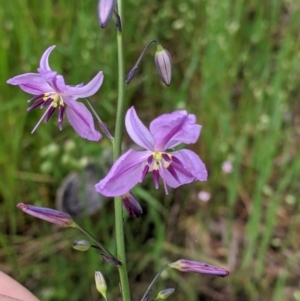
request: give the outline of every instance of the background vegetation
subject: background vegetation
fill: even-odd
[[[174,71],[172,84],[168,89],[160,83],[153,61],[154,49],[150,49],[144,60],[137,76],[127,88],[128,105],[135,105],[146,123],[159,114],[181,108],[194,112],[203,127],[199,142],[194,148],[207,165],[209,172],[208,182],[186,186],[165,197],[162,191],[154,191],[151,184],[135,189],[146,214],[139,220],[125,220],[131,286],[134,300],[138,300],[157,271],[164,263],[181,258],[190,258],[222,266],[231,270],[230,278],[222,279],[189,274],[163,273],[156,290],[172,286],[178,289],[172,300],[300,300],[299,278],[300,272],[299,156],[300,126],[299,85],[300,75],[299,58],[300,2],[291,0],[230,0],[142,1],[126,0],[124,28],[127,72],[132,67],[140,52],[149,39],[157,38],[173,57]],[[42,53],[51,45],[58,45],[50,59],[51,66],[65,75],[69,84],[87,82],[101,69],[105,75],[103,87],[91,100],[102,118],[113,128],[115,114],[117,78],[115,31],[113,21],[106,30],[100,30],[97,20],[97,1],[21,0],[7,1],[1,0],[0,55],[0,130],[1,134],[0,153],[0,269],[10,274],[29,288],[42,300],[98,300],[93,278],[94,270],[101,270],[107,278],[111,300],[116,300],[119,293],[116,270],[102,261],[95,252],[81,253],[71,249],[72,241],[80,236],[76,230],[59,229],[39,220],[24,215],[16,209],[16,203],[21,202],[55,208],[56,190],[69,172],[80,169],[86,161],[94,161],[97,165],[110,160],[105,153],[109,146],[109,142],[91,143],[80,140],[67,123],[62,133],[58,131],[55,118],[39,127],[35,134],[29,134],[41,115],[41,110],[26,113],[28,95],[18,89],[5,83],[8,78],[27,72],[35,72]],[[90,218],[83,218],[78,222],[91,230],[110,250],[114,251],[112,202],[108,201],[104,207]],[[227,160],[233,161],[233,173],[227,174],[222,173],[221,164]],[[207,203],[197,197],[199,191],[209,191],[213,197]]]

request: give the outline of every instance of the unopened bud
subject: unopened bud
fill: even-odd
[[[96,287],[99,293],[107,300],[106,291],[107,291],[107,287],[106,282],[101,272],[99,271],[95,271],[95,279]]]
[[[157,50],[155,54],[155,63],[161,79],[165,85],[169,86],[171,82],[172,70],[172,61],[170,53],[159,44],[157,46]]]
[[[135,196],[130,192],[122,196],[123,203],[123,207],[130,216],[134,218],[138,218],[143,212],[142,208],[139,203]]]
[[[161,291],[160,291],[155,299],[156,300],[169,298],[168,297],[171,295],[175,292],[175,288],[167,288],[165,289]]]
[[[125,84],[128,84],[132,79],[135,75],[138,69],[138,65],[135,65],[129,72],[126,77],[125,80]]]
[[[77,227],[76,223],[74,222],[69,214],[56,210],[48,208],[29,205],[21,203],[20,203],[16,206],[24,212],[35,217],[42,219],[54,224],[64,227]]]
[[[105,261],[106,261],[116,266],[122,266],[122,265],[121,261],[120,261],[114,257],[107,255],[101,254],[101,255]]]
[[[214,275],[218,276],[225,277],[229,275],[229,271],[225,270],[226,269],[216,267],[202,262],[193,261],[184,259],[181,259],[177,261],[170,264],[169,263],[169,267],[176,269],[182,272],[190,272],[204,274]]]
[[[75,250],[82,251],[86,251],[91,247],[90,243],[87,240],[81,239],[79,240],[74,241],[72,246]]]
[[[101,28],[102,28],[106,27],[112,16],[115,6],[116,1],[114,0],[99,0],[98,7],[98,13],[99,21]]]

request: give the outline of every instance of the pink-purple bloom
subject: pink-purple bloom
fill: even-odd
[[[197,154],[190,150],[184,149],[168,151],[182,143],[189,144],[196,142],[200,134],[201,126],[197,124],[195,115],[189,114],[185,110],[181,110],[168,114],[162,115],[152,121],[148,130],[138,117],[134,108],[132,106],[127,112],[125,120],[126,129],[131,139],[145,150],[137,151],[131,149],[121,156],[114,164],[105,178],[95,185],[96,190],[100,193],[106,196],[120,196],[125,194],[133,188],[138,182],[142,182],[148,172],[152,172],[154,181],[155,188],[158,189],[159,185],[159,178],[162,178],[163,183],[166,194],[168,193],[167,185],[173,188],[198,180],[204,182],[207,178],[207,170]]]
[[[46,123],[58,108],[58,125],[60,130],[62,130],[64,113],[66,114],[68,121],[77,133],[83,138],[94,141],[98,141],[101,137],[101,135],[96,129],[95,131],[93,116],[92,115],[83,103],[75,101],[79,98],[85,98],[93,95],[98,91],[102,84],[103,80],[103,74],[101,71],[86,85],[81,84],[76,86],[72,86],[66,85],[63,76],[58,74],[50,68],[48,61],[50,54],[55,47],[56,46],[50,46],[44,53],[40,61],[40,65],[38,69],[38,73],[27,73],[13,77],[7,81],[8,84],[17,85],[24,91],[35,96],[27,102],[35,102],[26,110],[30,111],[38,107],[46,110],[32,131],[32,134],[44,119]]]
[[[218,276],[225,277],[229,275],[229,271],[225,269],[210,265],[206,263],[200,262],[185,259],[181,259],[177,261],[170,264],[169,263],[169,267],[176,269],[182,272],[191,272],[196,273],[213,275]]]
[[[63,212],[48,208],[30,205],[22,203],[18,203],[17,206],[20,209],[24,212],[35,217],[39,218],[44,220],[62,227],[76,227],[76,225],[69,214]]]

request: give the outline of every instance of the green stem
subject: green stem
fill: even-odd
[[[137,61],[135,64],[135,67],[138,67],[139,66],[144,55],[147,50],[152,43],[154,43],[158,44],[158,40],[154,39],[153,39],[149,41],[144,48]]]
[[[123,35],[122,31],[117,31],[117,41],[118,63],[118,96],[117,111],[115,129],[115,138],[113,141],[113,158],[115,162],[121,154],[122,132],[124,121],[125,99],[125,84],[124,61]],[[114,201],[115,215],[115,231],[116,239],[117,255],[118,259],[122,262],[122,266],[118,266],[119,270],[120,281],[122,293],[123,301],[131,301],[130,291],[127,270],[126,258],[124,233],[123,224],[123,216],[122,197],[115,197]],[[117,0],[118,12],[120,18],[121,24],[121,28],[124,29],[123,18],[123,11],[122,0]]]
[[[169,267],[170,264],[167,264],[163,266],[159,271],[150,284],[146,291],[141,299],[141,301],[144,301],[147,296],[150,292],[152,288],[152,287],[155,283],[158,278],[165,269]]]
[[[151,44],[154,43],[159,44],[157,40],[155,39],[151,40],[150,40],[144,48],[142,52],[139,57],[134,66],[127,75],[125,81],[126,84],[128,84],[132,79],[135,75],[143,57],[145,53]]]
[[[83,228],[77,224],[75,223],[74,222],[75,227],[80,230],[80,231],[86,235],[92,240],[93,240],[95,244],[96,244],[98,249],[102,251],[101,255],[108,259],[108,261],[114,264],[115,265],[121,265],[121,264],[109,251],[105,249],[101,243],[87,231]]]

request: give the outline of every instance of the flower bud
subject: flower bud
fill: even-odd
[[[137,71],[139,66],[137,65],[135,65],[129,72],[126,76],[125,80],[125,84],[128,84],[132,79],[135,75]]]
[[[16,206],[24,212],[35,217],[42,219],[54,224],[64,227],[75,227],[77,226],[75,222],[74,222],[69,214],[59,211],[48,208],[41,207],[20,203]]]
[[[79,240],[74,241],[72,246],[75,250],[82,251],[86,251],[91,247],[90,243],[87,240],[81,239]]]
[[[172,70],[172,61],[170,53],[159,44],[157,46],[157,50],[155,54],[155,63],[161,79],[165,85],[169,86],[171,82]]]
[[[130,192],[122,196],[123,203],[123,207],[128,214],[133,218],[138,218],[143,212],[142,208],[139,203],[135,196]]]
[[[101,255],[105,261],[106,261],[116,266],[122,266],[121,260],[120,262],[118,259],[115,258],[115,257],[103,254],[101,254]]]
[[[115,6],[116,1],[114,0],[99,0],[98,7],[98,13],[99,21],[101,28],[102,28],[106,27],[112,16]]]
[[[106,282],[101,272],[99,271],[95,271],[95,279],[96,287],[99,293],[107,300],[106,291],[107,291],[107,287]]]
[[[156,298],[154,299],[156,300],[161,299],[165,299],[167,298],[175,292],[175,288],[167,288],[159,292]]]
[[[170,264],[169,263],[169,267],[176,269],[182,272],[190,272],[204,274],[214,275],[218,276],[225,277],[229,275],[229,271],[225,270],[226,269],[216,267],[202,262],[193,261],[184,259],[181,259],[177,261]]]

